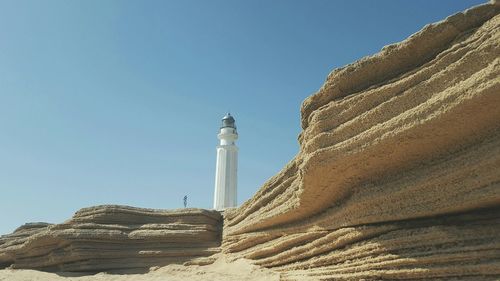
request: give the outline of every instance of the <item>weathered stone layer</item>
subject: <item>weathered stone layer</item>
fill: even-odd
[[[332,72],[322,88],[302,104],[303,131],[299,137],[301,149],[298,155],[277,175],[264,184],[254,197],[237,209],[226,212],[223,239],[223,251],[234,256],[253,259],[258,264],[284,271],[290,280],[306,280],[310,277],[324,280],[391,279],[470,278],[475,280],[500,277],[500,242],[495,234],[500,232],[500,27],[500,5],[492,3],[476,7],[426,27],[403,42],[386,47],[379,53]]]
[[[141,268],[172,263],[206,264],[211,259],[200,259],[222,250],[232,258],[247,258],[260,265],[282,272],[283,280],[409,280],[500,280],[500,135],[500,4],[492,2],[449,17],[443,21],[429,25],[403,42],[385,47],[377,54],[332,72],[322,88],[302,104],[302,132],[299,138],[300,152],[281,172],[265,183],[255,196],[240,207],[224,211],[224,228],[221,235],[221,215],[215,211],[189,209],[166,211],[117,206],[100,206],[79,210],[71,220],[59,225],[34,224],[23,226],[10,235],[0,237],[0,267],[25,268],[60,271],[100,271]]]
[[[209,256],[219,251],[221,231],[221,217],[219,212],[199,209],[158,210],[109,205],[80,209],[74,217],[65,223],[38,228],[26,234],[25,226],[17,230],[13,234],[2,237],[0,244],[0,264],[14,268],[25,268],[52,271],[90,271],[95,272],[122,269],[146,269],[152,266],[158,266],[174,263],[182,263],[201,257]]]

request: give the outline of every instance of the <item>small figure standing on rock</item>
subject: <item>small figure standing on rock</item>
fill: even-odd
[[[184,201],[184,208],[188,207],[187,206],[187,198],[188,198],[186,194],[183,199]]]

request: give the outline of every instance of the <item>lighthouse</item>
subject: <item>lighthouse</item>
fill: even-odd
[[[238,149],[235,143],[238,137],[234,119],[228,112],[222,119],[222,124],[218,135],[217,136],[220,141],[219,145],[217,147],[217,154],[214,199],[214,209],[218,210],[222,210],[229,207],[236,207],[237,203],[237,163]]]

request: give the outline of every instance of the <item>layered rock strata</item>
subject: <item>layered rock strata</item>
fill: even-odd
[[[452,16],[441,22],[429,25],[403,42],[385,47],[377,54],[332,72],[321,89],[303,102],[299,154],[278,174],[264,184],[254,197],[238,208],[225,210],[221,249],[232,258],[248,258],[257,264],[282,272],[282,280],[379,280],[383,279],[448,280],[499,280],[500,276],[500,17],[500,6],[492,2]],[[59,271],[101,271],[139,268],[176,263],[200,264],[211,260],[199,258],[219,252],[221,240],[221,217],[219,212],[195,209],[166,211],[117,206],[99,206],[80,210],[71,220],[59,225],[29,224],[0,239],[0,267],[25,268]]]
[[[19,227],[11,234],[4,235],[0,236],[0,268],[6,267],[6,266],[10,265],[13,258],[6,258],[7,255],[2,255],[4,254],[3,249],[8,249],[6,248],[14,249],[21,246],[29,237],[47,229],[52,224],[40,222],[36,223],[27,223]]]
[[[16,269],[25,268],[49,271],[89,271],[93,272],[126,269],[146,269],[152,266],[160,266],[172,263],[190,262],[219,252],[222,219],[219,212],[197,209],[160,210],[137,208],[122,206],[106,205],[82,209],[77,212],[72,219],[58,225],[29,225],[19,228],[13,234],[0,237],[0,264]]]
[[[500,93],[500,5],[493,3],[473,8],[426,27],[403,42],[385,47],[377,54],[332,72],[318,92],[305,100],[302,106],[302,132],[299,137],[300,153],[277,175],[264,184],[254,197],[237,209],[225,213],[223,251],[234,256],[252,259],[258,264],[286,272],[287,279],[296,280],[318,279],[331,280],[374,278],[379,279],[400,279],[461,278],[474,280],[500,277]]]

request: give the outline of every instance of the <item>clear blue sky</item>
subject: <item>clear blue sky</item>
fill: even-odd
[[[26,221],[62,222],[80,208],[100,204],[120,204],[156,208],[181,208],[183,196],[187,194],[191,207],[212,208],[217,135],[221,117],[229,110],[235,116],[239,132],[239,203],[244,202],[269,178],[281,169],[298,152],[299,110],[301,102],[320,87],[331,70],[377,52],[385,45],[400,41],[430,23],[485,1],[430,0],[424,1],[290,1],[286,0],[218,1],[192,0],[162,1],[50,1],[0,0],[0,234],[9,232]]]

